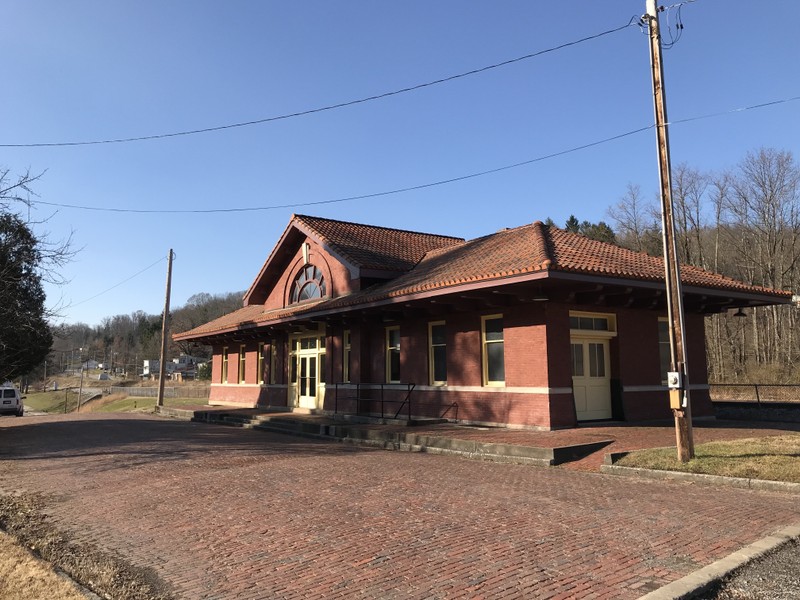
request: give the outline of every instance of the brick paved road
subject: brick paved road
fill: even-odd
[[[57,526],[76,538],[121,553],[140,566],[154,565],[182,598],[633,598],[682,576],[788,524],[800,522],[800,507],[796,496],[631,479],[562,470],[472,461],[453,457],[390,452],[253,431],[164,420],[146,416],[91,414],[2,420],[0,424],[0,492],[23,490],[56,493],[48,511]]]

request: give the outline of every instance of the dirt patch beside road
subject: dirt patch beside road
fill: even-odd
[[[89,589],[104,597],[128,600],[169,600],[173,598],[167,587],[158,577],[152,569],[134,567],[120,557],[99,551],[85,544],[79,544],[69,540],[67,536],[57,531],[48,521],[44,513],[47,499],[39,494],[0,495],[0,529],[5,531],[44,560],[49,562]]]

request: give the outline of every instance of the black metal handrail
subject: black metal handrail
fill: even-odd
[[[458,418],[458,403],[454,402],[447,406],[446,406],[445,410],[442,412],[439,418],[445,418],[445,416],[450,410],[454,408],[455,409],[455,413],[454,418],[456,421]]]
[[[356,404],[356,414],[362,414],[361,406],[363,402],[380,402],[380,414],[381,418],[385,418],[386,414],[386,404],[390,405],[399,403],[400,407],[393,418],[397,418],[400,413],[404,405],[408,404],[408,417],[410,421],[412,411],[411,400],[411,395],[416,385],[415,383],[342,383],[336,382],[334,385],[334,414],[338,414],[339,410],[339,395],[340,389],[355,390],[355,397],[351,396],[345,399],[355,400]],[[406,394],[403,400],[397,400],[387,399],[385,393],[388,389],[389,391],[396,390],[401,391],[405,390]],[[366,390],[380,390],[379,398],[364,398],[362,394]]]
[[[334,388],[334,414],[339,414],[340,391],[355,391],[354,395],[342,395],[340,399],[355,401],[355,414],[360,415],[368,411],[362,411],[362,403],[380,403],[380,417],[385,419],[387,406],[399,405],[394,414],[393,418],[397,419],[405,407],[408,421],[410,421],[414,412],[414,407],[427,406],[435,406],[442,410],[439,418],[443,418],[453,410],[456,421],[458,417],[458,402],[453,402],[444,406],[440,403],[426,402],[414,399],[413,394],[416,389],[417,383],[350,383],[336,382],[332,384]],[[386,391],[406,392],[402,400],[386,399]],[[380,394],[376,397],[363,397],[363,391],[379,390]]]
[[[411,395],[417,384],[408,384],[409,386],[406,396],[395,414],[394,418],[397,419],[404,406],[408,403],[408,420],[411,421]]]

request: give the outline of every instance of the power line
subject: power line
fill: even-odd
[[[109,288],[91,297],[70,305],[66,308],[71,308],[83,304],[99,297],[117,288],[154,267],[167,258],[162,257],[147,267]]]
[[[380,197],[429,188],[479,177],[520,167],[585,149],[652,129],[654,125],[644,127],[561,151],[556,152],[516,163],[452,178],[385,191],[325,200],[256,207],[240,207],[209,209],[135,209],[104,207],[96,207],[35,201],[36,203],[49,206],[103,212],[133,213],[140,214],[195,214],[251,212],[329,204]]]
[[[331,204],[386,196],[435,187],[488,175],[528,165],[593,147],[640,133],[656,127],[652,124],[643,127],[560,151],[511,164],[455,177],[422,184],[367,194],[350,196],[325,200],[256,207],[236,207],[209,209],[137,209],[106,207],[96,207],[48,202],[37,200],[31,203],[55,207],[102,212],[146,214],[197,214],[253,212]],[[709,114],[670,121],[666,125],[680,124],[788,103],[800,100],[800,96],[796,96]]]
[[[639,16],[634,16],[625,25],[535,52],[461,73],[399,89],[361,98],[302,111],[294,112],[276,116],[217,126],[169,133],[123,138],[83,141],[26,143],[10,143],[0,144],[4,148],[67,147],[124,143],[156,140],[207,133],[264,124],[333,110],[399,95],[474,75],[534,58],[615,33],[634,25],[639,25]]]
[[[749,106],[736,108],[724,111],[713,113],[671,121],[666,125],[681,124],[701,120],[752,110],[784,104],[800,100],[800,96],[795,96],[766,102]]]

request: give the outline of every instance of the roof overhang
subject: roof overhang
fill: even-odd
[[[501,306],[495,302],[498,296],[505,296],[517,303],[536,302],[536,291],[545,291],[551,295],[550,301],[555,302],[650,309],[662,309],[666,306],[664,281],[652,281],[552,270],[543,270],[536,272],[436,287],[431,289],[387,295],[370,300],[376,291],[367,290],[352,295],[318,303],[311,307],[298,306],[296,311],[260,321],[250,321],[195,335],[190,332],[173,336],[176,341],[192,339],[209,343],[213,339],[236,337],[258,337],[269,331],[283,330],[300,323],[312,323],[339,318],[354,313],[377,313],[388,308],[400,307],[404,310],[416,305],[429,307],[446,298],[451,305],[457,304],[480,308],[480,300],[492,300],[486,307]],[[684,285],[683,291],[686,309],[701,314],[718,313],[733,308],[792,303],[791,293],[762,293],[758,290],[740,290]]]

